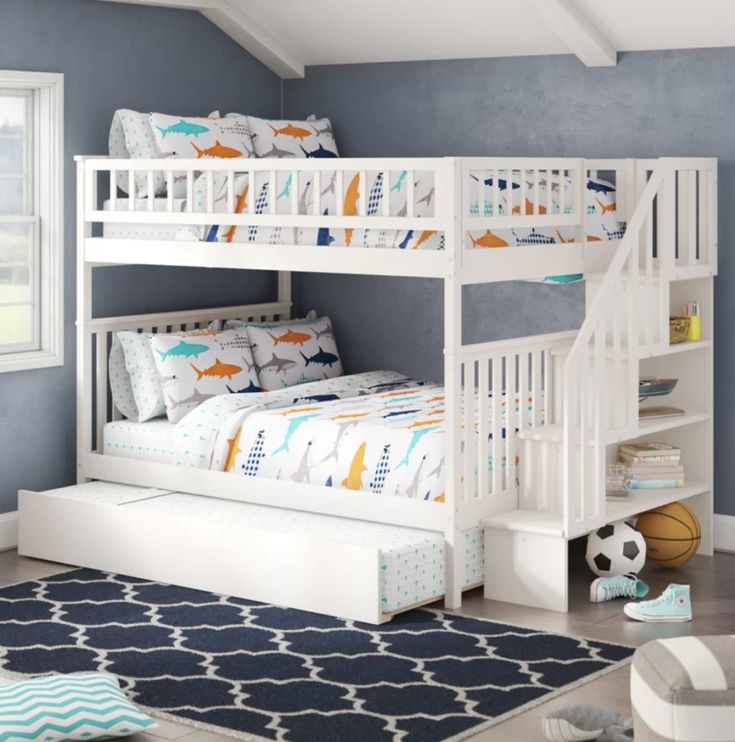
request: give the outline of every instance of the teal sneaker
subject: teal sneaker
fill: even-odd
[[[649,591],[648,585],[637,577],[634,573],[629,573],[624,575],[612,577],[601,577],[596,579],[591,583],[590,590],[590,601],[594,603],[604,602],[621,597],[632,598],[641,598],[646,596]]]
[[[658,598],[638,603],[627,603],[624,607],[624,614],[634,620],[649,622],[681,622],[692,621],[692,612],[690,596],[690,587],[686,585],[670,584]]]

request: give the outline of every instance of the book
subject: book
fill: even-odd
[[[684,471],[682,464],[669,463],[657,465],[637,464],[625,466],[625,471],[627,476],[640,476],[666,478],[666,474],[677,475],[682,475]]]
[[[680,458],[679,454],[671,456],[650,456],[644,457],[632,456],[621,453],[620,458],[622,462],[625,466],[632,466],[645,465],[650,467],[663,468],[667,468],[673,465],[678,465]]]
[[[634,457],[645,458],[659,456],[666,456],[668,457],[681,455],[681,450],[667,443],[654,442],[648,443],[639,443],[623,444],[619,446],[619,453]]]
[[[665,472],[661,474],[633,474],[629,475],[626,481],[637,481],[641,482],[654,481],[665,481],[680,480],[684,478],[684,472]]]
[[[650,419],[685,415],[684,410],[679,408],[668,406],[656,406],[652,407],[639,408],[639,418],[646,419]]]
[[[684,487],[684,478],[678,479],[666,479],[644,480],[633,479],[628,482],[628,488],[636,490],[639,489],[650,489],[673,488],[680,488]]]

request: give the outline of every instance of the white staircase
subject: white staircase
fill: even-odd
[[[635,174],[637,201],[625,233],[605,272],[587,273],[587,315],[575,338],[547,349],[548,372],[543,419],[530,427],[517,424],[514,447],[519,456],[518,506],[484,519],[487,573],[485,597],[564,611],[568,610],[568,541],[609,522],[625,518],[672,501],[684,500],[697,513],[702,527],[701,553],[712,552],[712,342],[713,278],[716,272],[716,164],[713,160],[665,159],[640,163]],[[681,447],[686,476],[685,488],[637,491],[628,502],[605,500],[605,465],[616,460],[618,443],[631,440],[665,440]],[[683,416],[639,420],[638,381],[640,375],[673,376],[680,380],[672,395],[661,402],[685,409]],[[702,340],[675,345],[669,345],[669,316],[681,314],[685,302],[696,300],[701,306]]]

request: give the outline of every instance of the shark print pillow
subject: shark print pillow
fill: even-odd
[[[149,113],[149,119],[160,157],[183,158],[249,158],[254,154],[246,116],[229,116],[225,118],[202,118],[174,116],[160,113]],[[186,180],[182,172],[174,180],[174,197],[182,198],[187,196]]]
[[[248,116],[247,119],[253,146],[258,158],[335,158],[339,156],[330,120],[326,118],[303,121],[293,120],[269,120]]]
[[[341,376],[343,372],[331,322],[327,316],[308,321],[295,321],[270,328],[252,325],[247,327],[247,332],[250,339],[260,385],[265,390],[270,391],[303,383]]]
[[[238,330],[210,331],[205,333],[148,335],[148,340],[153,353],[165,402],[166,413],[170,422],[177,423],[204,401],[217,395],[233,393],[251,393],[261,391],[251,350],[251,342],[245,329]]]

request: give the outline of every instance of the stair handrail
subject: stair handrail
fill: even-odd
[[[599,286],[564,364],[562,374],[563,482],[563,520],[565,535],[572,537],[591,529],[579,525],[586,519],[592,520],[604,512],[604,471],[605,463],[602,421],[607,409],[607,386],[603,384],[586,388],[581,380],[581,375],[590,369],[590,344],[594,343],[597,374],[607,374],[606,339],[607,325],[614,311],[627,320],[627,337],[625,343],[619,342],[620,364],[627,363],[628,380],[638,382],[637,356],[638,336],[635,324],[636,282],[639,276],[641,230],[652,215],[656,199],[667,179],[675,172],[664,160],[658,160],[641,194],[618,247]],[[585,426],[586,406],[581,396],[589,393],[595,397],[586,402],[592,405],[592,425]],[[593,488],[592,497],[583,491],[590,479]],[[624,298],[623,306],[615,306],[616,298]],[[624,292],[626,278],[628,282],[628,292]],[[580,517],[575,514],[579,503]]]

